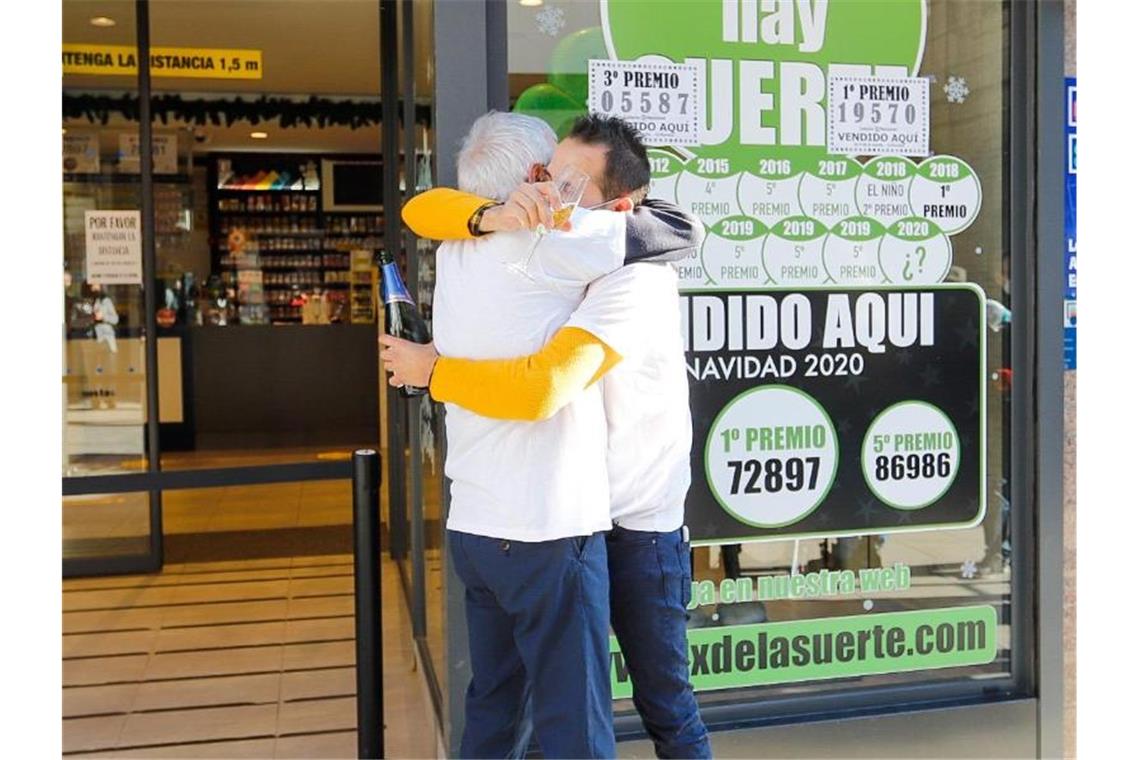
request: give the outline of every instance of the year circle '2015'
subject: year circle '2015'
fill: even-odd
[[[834,482],[838,464],[838,444],[834,426],[828,414],[813,397],[798,389],[783,385],[767,385],[744,391],[723,408],[711,426],[705,449],[705,464],[708,483],[715,498],[729,514],[748,525],[767,528],[783,527],[798,522],[813,512],[828,494]]]
[[[961,456],[961,445],[955,426],[942,410],[926,402],[911,400],[892,405],[877,416],[870,426],[863,442],[861,456],[863,475],[870,489],[881,501],[897,509],[916,510],[933,504],[948,491],[957,474]]]

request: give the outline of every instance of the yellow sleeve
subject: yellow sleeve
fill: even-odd
[[[499,419],[537,421],[551,417],[583,390],[598,380],[622,359],[621,355],[588,331],[574,327],[564,327],[538,352],[529,356],[499,360],[480,360],[440,357],[435,366],[430,385],[431,396],[437,400],[456,404],[483,416]]]
[[[449,188],[434,188],[415,196],[403,205],[401,215],[404,222],[415,234],[421,237],[439,240],[460,239],[468,239],[473,238],[468,228],[468,221],[478,208],[491,201],[480,197]]]

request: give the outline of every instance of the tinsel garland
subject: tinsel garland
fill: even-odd
[[[176,94],[158,94],[151,97],[151,115],[165,126],[171,120],[200,125],[231,126],[238,121],[245,121],[253,125],[278,119],[282,128],[301,126],[311,127],[344,126],[354,129],[377,126],[382,122],[381,103],[377,101],[336,100],[311,95],[305,100],[268,96],[247,100],[239,96],[232,99],[186,99]],[[139,117],[139,101],[136,95],[71,94],[63,92],[63,118],[68,119],[85,119],[92,123],[107,124],[112,113],[117,113],[129,120],[137,121]],[[415,110],[416,123],[430,125],[430,106],[417,104]],[[397,112],[402,116],[402,104]]]

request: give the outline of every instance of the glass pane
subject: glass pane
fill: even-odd
[[[699,260],[681,264],[682,288],[778,290],[972,282],[984,290],[986,327],[964,323],[947,327],[963,345],[973,345],[984,328],[987,348],[982,360],[986,478],[978,489],[985,513],[976,526],[905,531],[866,519],[870,535],[822,536],[823,529],[800,541],[777,539],[695,549],[690,639],[695,642],[715,629],[769,623],[774,638],[779,625],[809,619],[815,632],[850,616],[857,624],[887,621],[895,613],[918,611],[930,622],[970,607],[982,618],[993,656],[965,666],[958,660],[906,670],[888,662],[874,674],[852,675],[843,667],[824,668],[809,676],[776,662],[748,688],[728,688],[728,678],[706,678],[698,687],[703,704],[788,694],[832,692],[877,685],[1007,677],[1011,672],[1011,622],[1031,612],[1012,608],[1009,565],[1010,545],[1009,301],[1008,206],[1005,196],[1007,10],[1001,0],[830,3],[824,15],[794,20],[784,30],[773,10],[742,2],[660,4],[650,31],[637,0],[559,6],[507,4],[509,85],[512,109],[545,119],[561,137],[586,109],[589,92],[587,60],[611,58],[695,63],[707,90],[706,113],[696,115],[698,144],[653,150],[651,195],[672,201],[704,220],[708,234]],[[954,170],[927,167],[922,181],[911,180],[925,154],[904,157],[902,182],[869,183],[871,156],[827,153],[827,100],[828,72],[928,79],[930,155],[957,157]],[[927,260],[882,259],[885,233],[877,235],[872,268],[829,272],[835,251],[815,251],[821,262],[814,269],[795,260],[781,273],[767,243],[780,221],[807,216],[831,239],[840,235],[843,218],[865,214],[886,228],[903,218],[917,216],[934,227],[939,246],[937,273],[919,271]],[[825,571],[852,571],[853,589],[792,597],[783,584],[819,582]],[[862,426],[884,410],[863,404],[854,382],[832,415]],[[879,500],[856,502],[856,493],[831,493],[828,503],[896,517],[901,527],[906,512]],[[762,235],[724,243],[738,232],[720,223],[729,217],[746,217]],[[624,102],[616,90],[611,110],[619,114],[658,107],[635,96]],[[847,467],[859,468],[859,444],[840,452]],[[973,400],[974,420],[982,400],[971,386],[958,389]],[[789,255],[812,257],[812,247],[787,245]],[[890,576],[888,588],[870,591],[870,580]],[[707,478],[703,467],[693,466],[694,485]],[[959,506],[978,512],[978,497]],[[690,490],[688,525],[696,527]],[[841,70],[843,64],[867,66],[865,70]],[[618,701],[618,710],[633,710],[630,701]],[[840,164],[854,173],[840,180]],[[783,382],[769,376],[755,386]],[[717,254],[737,258],[717,264]]]
[[[425,543],[425,580],[426,640],[440,692],[445,694],[448,673],[445,637],[445,601],[443,589],[445,562],[442,497],[443,479],[443,407],[426,396],[410,405],[410,424],[419,425],[421,446],[420,455]],[[415,69],[413,73],[416,103],[429,103],[434,91],[431,62],[434,57],[433,8],[431,3],[414,3],[413,10]],[[430,127],[430,108],[418,109],[414,127],[415,167],[413,182],[402,186],[406,198],[434,187],[434,132]],[[404,239],[416,248],[417,300],[430,330],[435,280],[435,241],[417,238],[408,230]],[[403,47],[408,41],[403,34],[403,13],[407,6],[401,4],[400,49],[403,62]],[[405,81],[401,73],[401,91]]]
[[[160,383],[165,395],[162,432],[164,470],[346,460],[355,448],[376,447],[378,427],[374,257],[381,244],[384,220],[380,191],[378,5],[371,2],[330,3],[277,0],[204,3],[175,0],[151,5],[152,45],[183,48],[154,79],[156,121],[178,146],[180,161],[156,188],[159,231],[157,258],[165,351],[160,353]]]
[[[62,404],[63,408],[63,473],[65,477],[145,470],[146,370],[145,366],[138,121],[104,126],[81,115],[103,96],[80,92],[92,86],[114,86],[118,94],[135,95],[137,80],[133,73],[105,76],[80,73],[64,73],[63,166],[64,283]],[[63,2],[64,52],[70,54],[68,72],[86,72],[94,69],[102,51],[129,54],[135,42],[133,4],[127,2],[99,5],[109,15],[97,17],[89,3]],[[103,18],[114,26],[96,26],[92,17]]]
[[[150,527],[149,497],[147,493],[120,493],[107,495],[64,496],[62,510],[63,554],[64,560],[118,556],[140,555],[149,553]]]
[[[167,491],[163,495],[163,516],[167,563],[228,561],[254,558],[352,554],[352,488],[350,480],[327,480]]]

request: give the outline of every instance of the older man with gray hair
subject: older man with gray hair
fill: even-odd
[[[603,532],[610,528],[605,416],[599,389],[593,388],[551,418],[535,423],[491,419],[450,404],[446,410],[447,455],[444,469],[452,482],[447,528],[452,562],[466,589],[466,609],[472,671],[461,750],[464,757],[504,757],[512,748],[527,678],[532,682],[536,733],[547,757],[611,757],[614,753],[609,681],[607,564]],[[576,215],[571,232],[551,232],[541,238],[528,229],[442,244],[438,252],[433,317],[434,341],[441,352],[480,358],[503,358],[536,351],[564,324],[583,297],[588,282],[621,266],[624,257],[625,215],[596,211]],[[518,114],[490,113],[475,121],[458,156],[460,188],[503,202],[550,160],[557,139],[545,121]],[[511,267],[529,257],[535,248],[529,278]]]
[[[606,420],[599,387],[595,383],[547,418],[528,422],[483,416],[447,403],[447,475],[453,480],[447,525],[451,560],[465,588],[472,679],[467,691],[466,718],[461,749],[464,757],[505,757],[512,749],[529,680],[535,732],[545,757],[611,757],[615,754],[609,672],[609,599],[605,531],[611,529]],[[544,176],[555,147],[554,134],[543,121],[522,115],[493,112],[474,122],[458,158],[460,189],[506,203],[494,209],[500,229],[517,230],[443,243],[438,251],[434,313],[435,344],[441,354],[481,359],[499,359],[535,353],[561,328],[584,298],[587,284],[624,264],[627,234],[635,247],[651,239],[664,250],[638,252],[646,257],[689,242],[680,236],[638,234],[637,226],[663,226],[651,210],[638,215],[578,209],[571,218],[571,229],[541,235],[531,230],[538,216],[549,224],[549,209],[542,200],[547,188],[526,182]],[[517,227],[504,220],[513,214],[519,217]],[[530,260],[524,273],[514,263]]]

